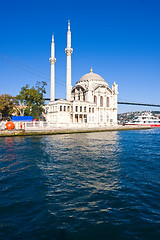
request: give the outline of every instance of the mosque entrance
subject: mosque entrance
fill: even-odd
[[[84,114],[75,114],[75,118],[74,122],[77,123],[87,123],[87,114],[83,115]]]

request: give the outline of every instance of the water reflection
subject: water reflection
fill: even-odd
[[[4,178],[4,176],[11,176],[6,174],[8,173],[13,175],[16,174],[20,171],[22,172],[25,169],[29,168],[32,165],[29,165],[30,159],[27,158],[31,151],[32,153],[31,149],[29,149],[28,139],[23,137],[6,137],[0,139],[0,170],[3,175],[1,175],[0,179]],[[30,144],[32,149],[33,145],[32,142],[34,142],[34,138],[33,140]],[[32,155],[33,157],[33,154],[31,153]],[[35,150],[34,151],[36,154]],[[5,175],[3,174],[6,173]]]
[[[73,214],[73,211],[81,215],[77,218],[86,218],[87,216],[81,214],[82,212],[86,213],[94,210],[95,212],[97,207],[105,212],[109,206],[106,206],[105,199],[107,199],[108,191],[116,191],[119,187],[119,175],[120,167],[118,159],[118,156],[120,152],[119,143],[119,137],[117,132],[107,132],[103,133],[76,134],[70,135],[60,135],[47,137],[42,139],[43,150],[46,157],[38,164],[47,179],[46,183],[48,190],[46,197],[49,204],[49,212],[52,214],[66,214],[69,216]]]

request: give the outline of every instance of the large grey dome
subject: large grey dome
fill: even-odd
[[[86,74],[80,78],[80,81],[91,80],[99,80],[104,81],[104,79],[99,75],[95,73],[91,72]]]
[[[95,73],[93,73],[92,68],[90,72],[91,73],[88,73],[82,76],[78,82],[78,83],[83,82],[90,80],[97,81],[105,82],[105,80],[99,75]]]

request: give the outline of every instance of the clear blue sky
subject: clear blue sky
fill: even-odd
[[[67,0],[29,0],[25,1],[19,0],[0,0],[0,94],[7,93],[13,95],[18,94],[22,86],[28,83],[32,86],[38,81],[46,80],[48,84],[46,97],[50,96],[49,82],[50,74],[50,62],[49,64],[51,36],[54,32],[56,45],[56,98],[65,98],[66,55],[65,55],[67,23],[69,18],[71,22],[72,40],[73,53],[72,56],[72,85],[74,85],[82,76],[90,71],[91,65],[94,72],[99,74],[108,82],[110,87],[115,80],[119,87],[119,100],[124,100],[157,104],[160,104],[160,0],[111,0],[100,1],[88,0]],[[119,112],[142,110],[160,110],[155,108],[125,106],[119,105]],[[44,73],[44,79],[40,72]]]

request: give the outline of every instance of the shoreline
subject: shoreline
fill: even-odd
[[[47,129],[41,130],[43,129],[25,130],[1,130],[0,133],[0,137],[7,137],[26,136],[34,136],[47,135],[66,134],[85,133],[99,132],[116,131],[123,131],[138,130],[151,129],[151,127],[145,126],[121,126],[117,125],[119,126],[102,127],[96,128],[90,128],[75,129],[71,128],[55,129]]]

